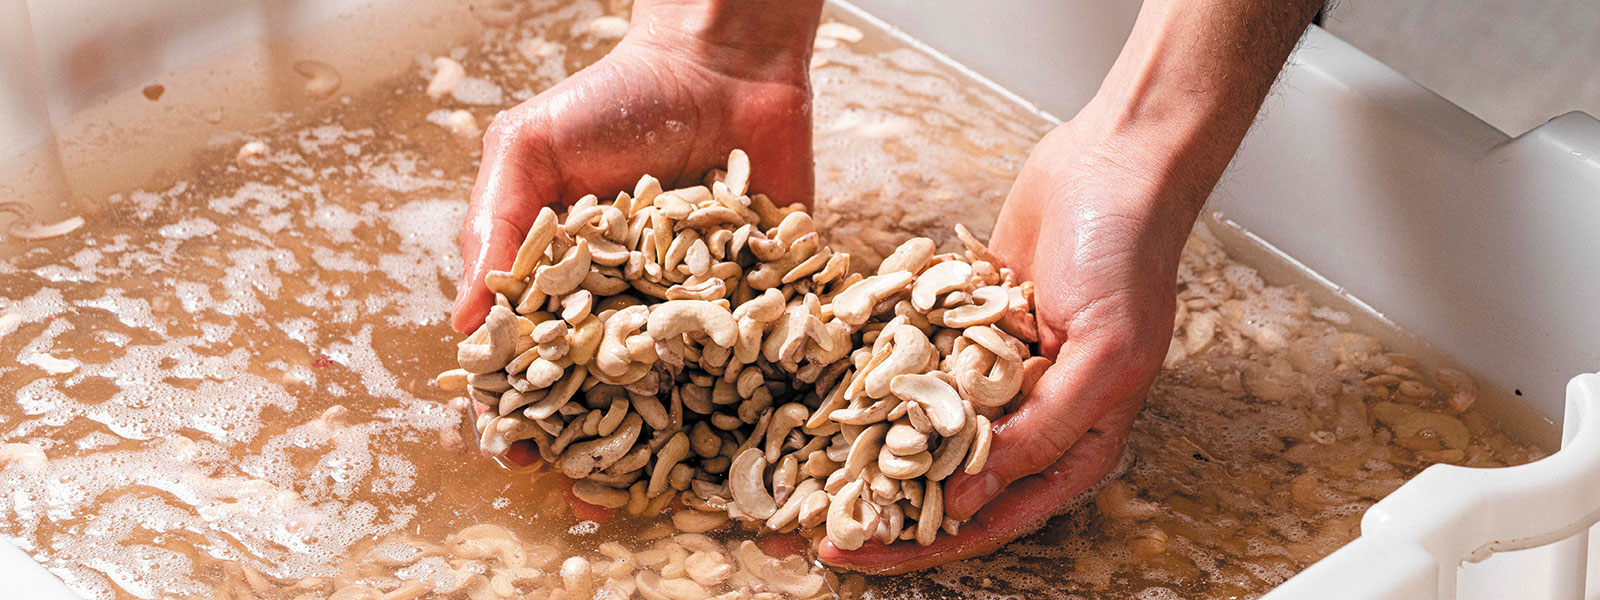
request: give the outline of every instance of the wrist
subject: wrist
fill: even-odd
[[[1145,176],[1165,187],[1183,187],[1195,213],[1220,177],[1248,131],[1288,55],[1322,0],[1274,0],[1270,2],[1236,2],[1229,0],[1145,0],[1127,43],[1095,96],[1074,120],[1081,120]]]
[[[635,0],[631,26],[624,41],[648,46],[694,62],[719,73],[746,80],[763,81],[805,82],[808,78],[810,57],[821,12],[822,0]]]
[[[1231,159],[1238,143],[1225,141],[1226,135],[1218,133],[1215,121],[1189,107],[1159,114],[1125,101],[1096,97],[1069,122],[1079,130],[1076,141],[1090,149],[1088,154],[1096,169],[1113,170],[1137,192],[1117,199],[1126,211],[1134,213],[1159,213],[1178,216],[1181,221],[1192,223]]]

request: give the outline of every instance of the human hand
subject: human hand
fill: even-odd
[[[928,547],[904,542],[886,546],[873,541],[855,551],[843,551],[824,541],[820,557],[830,564],[863,571],[899,573],[990,552],[1040,525],[1116,469],[1127,434],[1166,352],[1171,333],[1178,255],[1209,187],[1173,184],[1144,170],[1140,153],[1092,116],[1082,115],[1047,134],[1026,161],[997,219],[989,248],[1024,279],[1033,281],[1041,352],[1055,361],[1027,394],[1021,408],[995,422],[992,447],[985,469],[974,476],[960,472],[945,482],[945,516],[965,521],[955,536],[942,536]]]
[[[875,543],[847,553],[824,541],[818,549],[824,562],[863,571],[904,572],[989,552],[1041,524],[1111,472],[1120,459],[1128,431],[1170,343],[1177,260],[1198,211],[1237,150],[1294,45],[1322,5],[1322,0],[1144,0],[1130,37],[1095,97],[1070,121],[1050,132],[1028,157],[1001,211],[989,246],[1026,280],[1033,280],[1042,354],[1056,360],[1028,393],[1019,410],[996,421],[986,468],[976,475],[958,474],[944,483],[945,516],[966,521],[955,536],[941,536],[931,546]]]
[[[768,14],[795,10],[817,12],[801,3],[770,7],[755,17],[740,12],[758,8],[754,2],[719,10],[717,19],[744,19],[738,23],[702,23],[703,13],[660,1],[636,3],[633,26],[618,46],[599,61],[539,95],[497,116],[485,135],[482,163],[460,238],[464,267],[451,322],[457,333],[468,334],[482,323],[494,299],[482,280],[489,270],[508,270],[523,239],[541,207],[555,202],[571,202],[586,194],[632,189],[641,173],[653,174],[666,186],[696,184],[709,169],[722,165],[732,149],[741,148],[751,157],[753,184],[779,204],[810,201],[813,186],[808,58],[817,15],[812,13],[809,29],[803,21],[778,24],[796,33],[760,35]],[[735,42],[724,38],[733,24],[741,27]]]

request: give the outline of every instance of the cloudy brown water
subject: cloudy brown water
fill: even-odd
[[[480,124],[600,56],[611,42],[587,29],[592,20],[622,7],[581,2],[525,12],[516,26],[485,29],[455,46],[420,48],[416,68],[223,141],[180,162],[186,166],[86,202],[87,226],[59,238],[0,242],[0,356],[0,391],[16,400],[0,408],[0,531],[88,598],[365,598],[414,589],[427,597],[548,597],[563,558],[581,555],[597,565],[662,544],[660,520],[577,521],[549,474],[508,471],[477,455],[459,406],[429,383],[432,375],[453,366],[455,336],[444,324],[460,266],[455,237],[475,171],[478,147],[441,126],[448,110],[468,110]],[[1384,352],[1384,343],[1425,356],[1404,338],[1213,223],[1193,237],[1185,255],[1174,349],[1132,436],[1127,470],[1103,495],[994,555],[907,576],[869,579],[830,573],[827,587],[878,597],[1241,598],[1258,596],[1355,535],[1363,509],[1433,461],[1488,467],[1542,457],[1549,429],[1510,437],[1479,409],[1501,394],[1478,388],[1474,408],[1458,412],[1466,393],[1434,374],[1442,364]],[[962,221],[984,236],[1025,152],[1052,123],[899,41],[869,30],[863,41],[826,43],[814,70],[819,224],[834,245],[873,262],[910,235],[927,235],[952,248],[951,225]],[[481,523],[502,526],[519,540],[532,571],[509,587],[435,584],[440,570],[493,576],[510,565],[462,557],[461,530]],[[423,92],[433,54],[460,59],[471,83],[436,102]],[[734,578],[715,591],[748,591],[751,582]],[[249,141],[262,144],[259,156],[239,157]],[[1228,257],[1225,247],[1252,258],[1249,267]],[[750,534],[721,533],[724,544]]]

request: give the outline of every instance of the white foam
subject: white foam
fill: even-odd
[[[450,93],[454,99],[463,103],[474,105],[497,106],[504,104],[504,92],[500,86],[486,79],[474,77],[465,77],[454,86]]]
[[[172,239],[185,240],[214,234],[220,229],[213,221],[205,218],[182,219],[176,223],[163,226],[157,230],[158,235]]]

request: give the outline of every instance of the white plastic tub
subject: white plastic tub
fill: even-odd
[[[1489,473],[1435,466],[1368,511],[1363,537],[1281,587],[1271,598],[1584,598],[1584,538],[1572,537],[1600,515],[1600,376],[1575,377],[1600,365],[1600,122],[1577,112],[1515,137],[1501,133],[1319,29],[1312,29],[1210,205],[1497,386],[1516,391],[1529,408],[1566,426],[1565,450],[1541,463]],[[387,1],[194,2],[177,0],[113,4],[0,0],[0,165],[31,156],[45,167],[0,178],[0,193],[38,197],[94,194],[95,181],[119,181],[157,167],[148,157],[177,155],[171,144],[251,126],[268,110],[292,108],[285,96],[271,93],[289,75],[275,48],[304,31],[340,31],[294,42],[325,57],[358,56],[378,74],[409,61],[403,31],[426,31],[431,36],[476,24],[446,3]],[[859,0],[859,6],[1055,116],[1068,117],[1093,93],[1131,25],[1137,4],[1107,0],[1016,0],[1002,4],[952,0]],[[139,159],[93,160],[93,146],[57,146],[52,137],[81,139],[83,131],[137,123],[170,123],[118,141],[163,149]],[[133,94],[158,75],[188,81],[164,107],[179,106],[185,113],[105,114],[95,100],[107,93]],[[0,543],[0,577],[9,593],[35,599],[71,596],[25,556]],[[261,72],[256,79],[222,86],[207,78],[225,66],[212,59],[226,48],[233,66]],[[1462,566],[1464,560],[1565,539],[1570,541]],[[86,57],[85,42],[101,43],[101,54]]]

